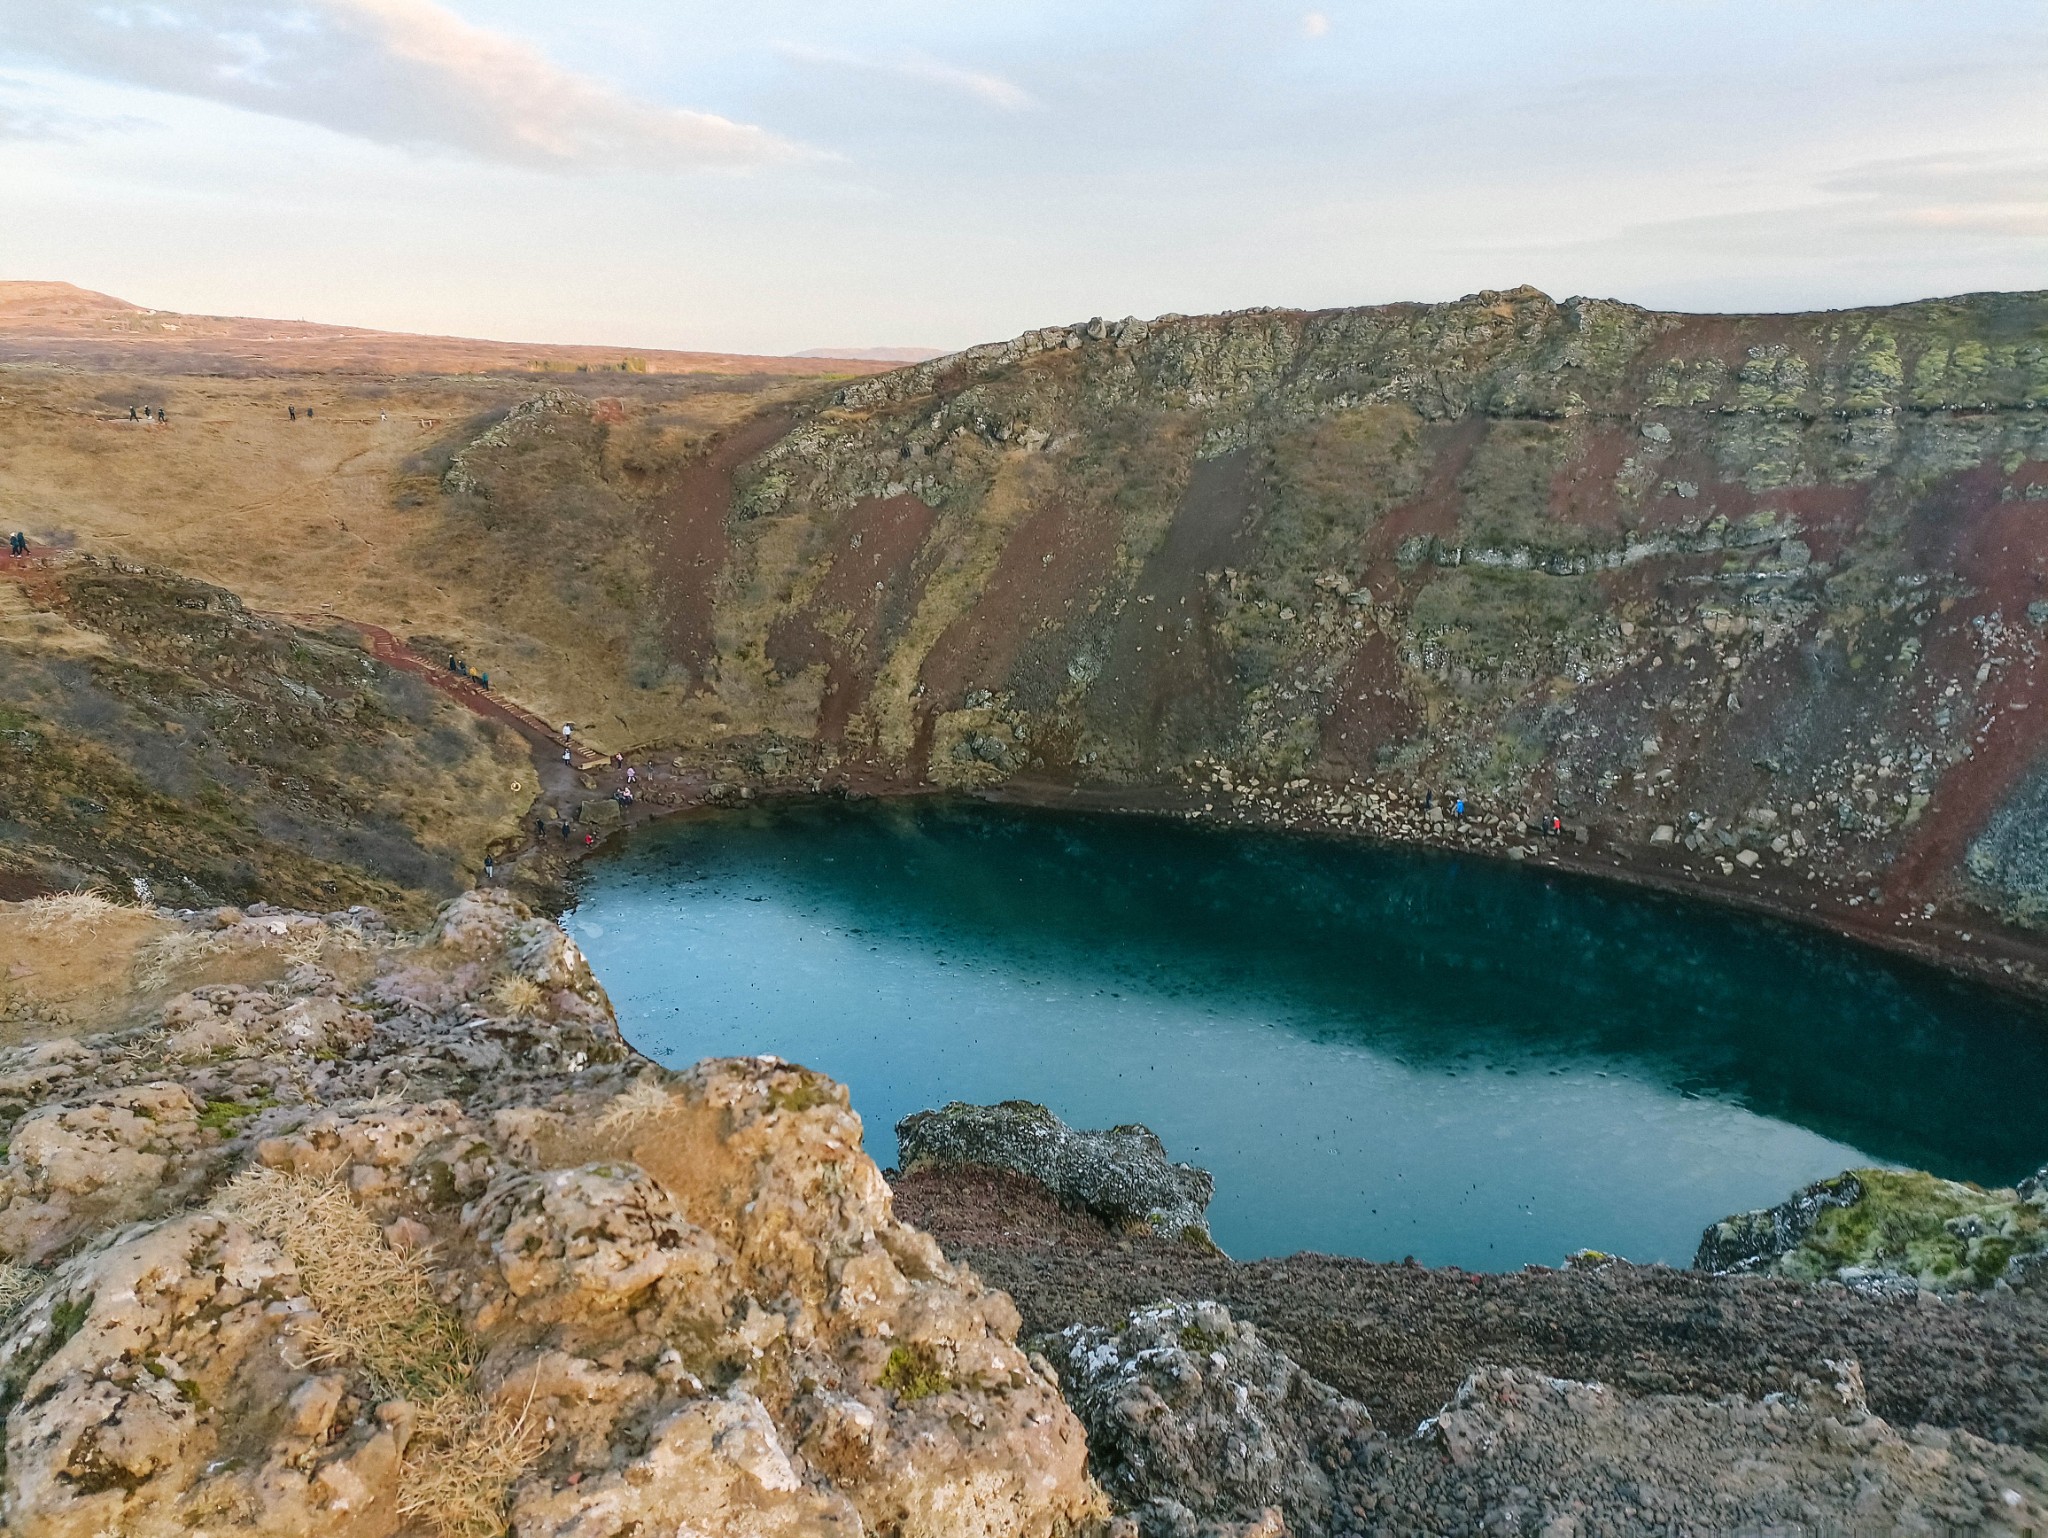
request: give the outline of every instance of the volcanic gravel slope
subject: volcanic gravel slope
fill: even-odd
[[[1028,1179],[993,1172],[953,1171],[906,1176],[895,1185],[896,1210],[1016,1301],[1031,1335],[1079,1323],[1116,1324],[1131,1310],[1168,1298],[1214,1299],[1253,1323],[1313,1374],[1367,1405],[1382,1428],[1399,1431],[1436,1414],[1475,1368],[1487,1364],[1609,1384],[1638,1394],[1763,1395],[1786,1390],[1797,1376],[1828,1377],[1827,1361],[1851,1357],[1861,1363],[1871,1410],[1902,1427],[1923,1422],[2048,1451],[2048,1299],[2038,1291],[1945,1299],[1872,1297],[1843,1288],[1628,1265],[1486,1274],[1316,1255],[1240,1263],[1160,1239],[1117,1236],[1095,1218],[1069,1212]]]

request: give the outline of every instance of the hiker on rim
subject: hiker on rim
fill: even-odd
[[[287,407],[290,420],[294,422],[298,419],[298,415],[295,404]]]

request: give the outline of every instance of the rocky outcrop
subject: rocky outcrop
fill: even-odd
[[[1065,1392],[1085,1423],[1098,1477],[1116,1501],[1135,1515],[1142,1538],[1215,1538],[1329,1531],[1334,1505],[1333,1469],[1349,1464],[1373,1430],[1370,1412],[1316,1380],[1215,1302],[1170,1302],[1133,1314],[1121,1330],[1077,1325],[1039,1342],[1060,1372]]]
[[[1852,1171],[1809,1186],[1777,1206],[1725,1218],[1705,1231],[1694,1264],[1698,1270],[1779,1275],[1808,1280],[1831,1279],[1870,1289],[1937,1290],[2031,1284],[2048,1271],[2048,1190],[2039,1174],[2014,1189],[1989,1190],[1918,1171],[1870,1170]]]
[[[11,1264],[1,1296],[0,1387],[7,1437],[6,1525],[22,1538],[424,1534],[607,1538],[649,1533],[1045,1538],[1078,1530],[1100,1514],[1082,1433],[1048,1370],[1018,1349],[1015,1309],[897,1220],[841,1086],[771,1058],[712,1061],[670,1074],[623,1046],[603,992],[565,934],[497,893],[453,902],[423,940],[377,940],[370,978],[352,989],[310,964],[274,986],[181,996],[148,1028],[0,1056],[0,1077],[32,1067],[44,1075],[0,1165],[0,1241]]]
[[[1143,1226],[1166,1236],[1211,1245],[1205,1214],[1215,1185],[1208,1171],[1170,1160],[1158,1136],[1142,1125],[1128,1124],[1097,1132],[1070,1128],[1044,1106],[1024,1101],[1007,1101],[990,1107],[953,1102],[940,1109],[915,1113],[896,1124],[902,1172],[972,1166],[1013,1171],[1035,1179],[1065,1202],[1093,1213],[1115,1227]]]

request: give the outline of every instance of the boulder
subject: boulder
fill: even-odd
[[[1208,1171],[1170,1160],[1158,1136],[1142,1125],[1128,1124],[1097,1132],[1070,1128],[1045,1106],[1021,1100],[988,1106],[953,1102],[940,1109],[915,1113],[896,1124],[900,1165],[904,1173],[955,1166],[979,1166],[1012,1171],[1037,1180],[1064,1202],[1088,1210],[1118,1229],[1148,1228],[1164,1236],[1212,1246],[1205,1215],[1215,1185]]]
[[[594,831],[601,835],[620,829],[624,825],[623,808],[619,802],[610,798],[588,800],[580,804],[577,811],[577,823],[588,831]]]
[[[1121,1330],[1079,1325],[1037,1342],[1059,1370],[1066,1395],[1086,1426],[1095,1469],[1114,1502],[1136,1516],[1142,1538],[1206,1538],[1210,1535],[1329,1531],[1334,1489],[1326,1468],[1351,1461],[1349,1453],[1374,1433],[1369,1411],[1314,1378],[1216,1302],[1168,1302],[1132,1314]]]

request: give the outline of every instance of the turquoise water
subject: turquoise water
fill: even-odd
[[[774,1053],[847,1081],[878,1160],[892,1161],[897,1118],[949,1100],[1039,1099],[1077,1126],[1145,1121],[1176,1156],[1215,1171],[1217,1241],[1241,1258],[1306,1249],[1486,1269],[1555,1262],[1581,1246],[1685,1265],[1705,1224],[1857,1163],[1895,1162],[1989,1183],[2010,1183],[2048,1160],[2048,1019],[2032,1008],[1846,942],[1698,904],[1491,862],[1123,819],[925,801],[777,806],[670,821],[589,866],[581,905],[566,920],[613,996],[627,1037],[653,1057],[679,1065],[709,1054]]]

